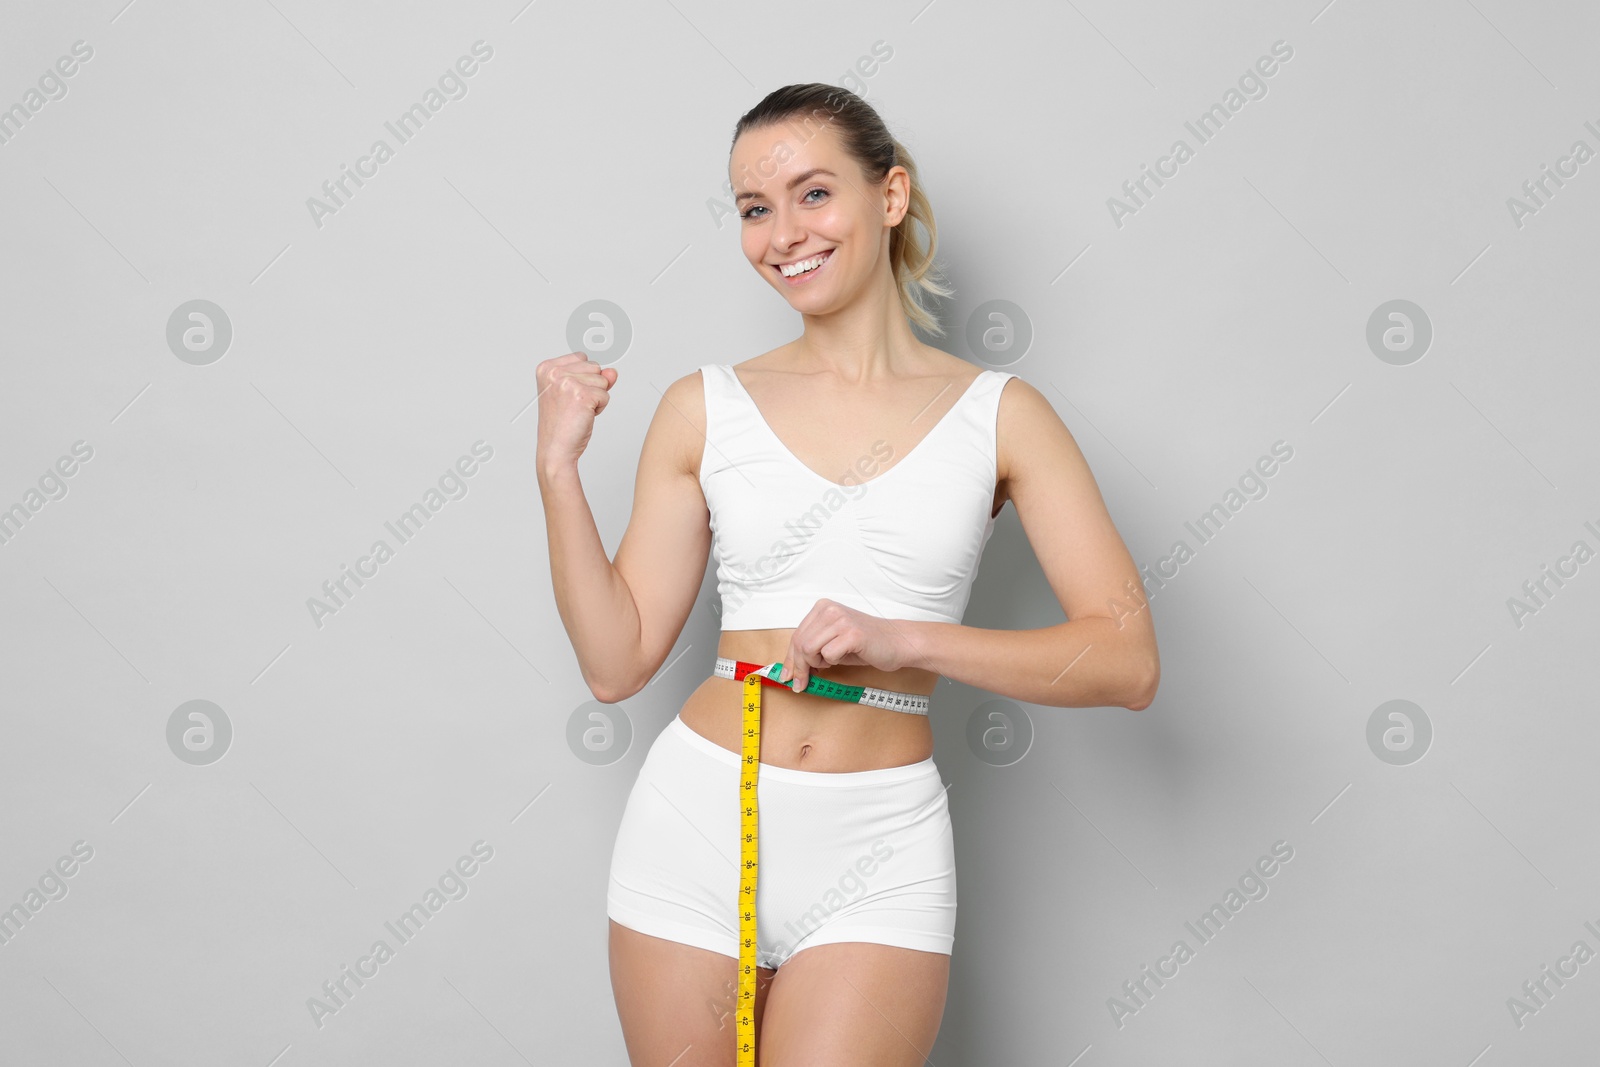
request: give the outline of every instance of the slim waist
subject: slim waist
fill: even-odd
[[[838,787],[891,785],[940,775],[933,757],[929,757],[912,764],[847,772],[815,772],[782,767],[761,763],[759,773],[762,781],[774,781],[811,786]],[[694,731],[679,715],[667,723],[666,732],[696,750],[735,770],[742,764],[739,755]]]

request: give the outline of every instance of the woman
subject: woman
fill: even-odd
[[[729,162],[746,259],[803,318],[801,337],[739,365],[708,364],[669,385],[643,441],[631,519],[612,563],[607,558],[577,477],[577,461],[619,375],[574,352],[540,364],[538,458],[557,607],[596,699],[613,704],[640,692],[674,648],[694,602],[715,535],[722,613],[718,664],[653,744],[631,792],[614,847],[608,898],[612,985],[631,1063],[659,1067],[734,1063],[738,785],[743,666],[781,663],[789,688],[764,682],[760,741],[757,1038],[762,1065],[921,1064],[933,1046],[945,1005],[956,905],[953,841],[928,715],[913,708],[943,676],[1023,702],[1058,707],[1149,706],[1159,681],[1159,656],[1136,570],[1074,440],[1041,392],[1013,375],[975,367],[916,340],[910,324],[940,332],[916,290],[949,295],[928,279],[938,234],[912,159],[865,101],[832,85],[802,84],[775,90],[737,123]],[[1005,501],[1012,501],[1068,621],[1033,631],[984,630],[960,625],[978,558]],[[803,692],[813,676],[903,694],[874,707]]]

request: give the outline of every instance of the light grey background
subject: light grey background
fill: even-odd
[[[931,1062],[942,1064],[1568,1064],[1593,1055],[1600,1028],[1600,963],[1592,960],[1519,1026],[1506,1002],[1581,941],[1600,951],[1600,868],[1594,849],[1598,563],[1589,561],[1519,624],[1509,603],[1579,541],[1599,548],[1594,297],[1600,160],[1589,161],[1520,226],[1507,202],[1581,140],[1600,150],[1600,14],[1578,1],[1188,3],[578,4],[12,3],[0,34],[0,107],[11,108],[81,39],[94,53],[1,147],[0,507],[28,513],[0,550],[6,640],[0,754],[0,907],[20,905],[79,840],[94,851],[0,950],[0,1061],[9,1064],[626,1063],[606,970],[606,869],[622,807],[649,744],[711,667],[718,621],[711,577],[667,667],[637,698],[594,706],[554,608],[535,472],[534,365],[568,350],[569,319],[590,299],[614,301],[633,331],[611,401],[581,467],[608,551],[625,530],[642,434],[666,384],[703,363],[741,361],[796,335],[799,320],[747,267],[733,222],[716,222],[733,121],[770,89],[795,80],[852,84],[878,107],[923,168],[956,296],[943,311],[949,351],[1017,372],[1048,395],[1082,447],[1135,560],[1152,568],[1180,538],[1197,551],[1151,599],[1163,656],[1162,689],[1149,710],[1021,708],[1035,735],[1023,760],[994,767],[965,741],[971,712],[997,695],[941,682],[932,720],[955,823],[960,907],[948,1008]],[[1000,517],[964,622],[1012,630],[1062,619],[1010,507]],[[494,850],[446,906],[320,1027],[306,1005],[479,840]],[[480,40],[494,53],[337,213],[314,222],[308,204]],[[1394,298],[1423,308],[1434,334],[1423,358],[1394,366],[1367,345],[1368,317]],[[222,358],[195,366],[168,347],[168,319],[196,298],[221,307],[233,331]],[[1367,743],[1373,711],[1397,698],[1421,708],[1433,733],[1422,759],[1395,766]],[[1294,854],[1210,944],[1185,931],[1279,840]],[[1185,530],[1281,439],[1294,453],[1207,545]],[[168,745],[175,710],[213,701],[232,728],[221,759],[195,765]],[[1185,129],[1279,41],[1294,53],[1205,145]],[[480,440],[494,452],[407,544],[385,531]],[[1034,333],[1027,352],[972,352],[965,324],[990,299],[1014,302]],[[1195,957],[1119,1027],[1107,1002],[1182,937]],[[381,537],[396,554],[320,627],[306,604]],[[1195,155],[1119,227],[1106,203],[1181,137]],[[609,711],[615,748],[594,766],[567,739]],[[81,440],[93,451],[68,479],[46,475]],[[879,41],[893,57],[844,82]]]

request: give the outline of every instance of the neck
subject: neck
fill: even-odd
[[[846,306],[823,315],[803,315],[804,333],[792,345],[792,354],[798,361],[853,385],[908,373],[920,364],[923,344],[916,338],[903,311],[892,277],[885,271],[877,281]]]

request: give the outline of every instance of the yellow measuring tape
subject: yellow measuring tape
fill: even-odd
[[[745,675],[741,749],[740,804],[740,853],[738,1003],[736,1022],[736,1067],[754,1067],[756,1047],[755,1018],[757,922],[756,917],[756,892],[758,868],[758,776],[760,745],[762,676],[754,670]]]
[[[782,661],[763,666],[720,656],[715,670],[720,676],[737,678],[739,671],[744,671],[740,788],[740,846],[738,1003],[736,1018],[736,1067],[754,1067],[756,1046],[755,1020],[757,929],[756,892],[758,868],[758,777],[760,761],[761,689],[764,678],[777,685],[784,668]],[[802,693],[844,702],[921,715],[928,714],[929,696],[836,682],[811,674]]]

